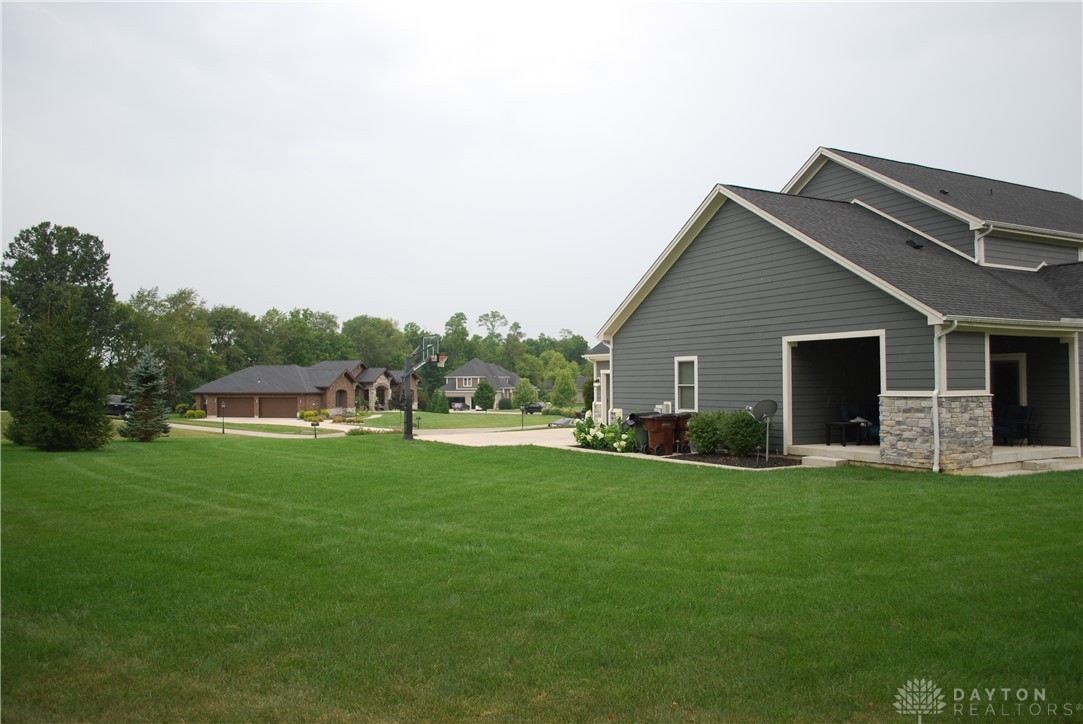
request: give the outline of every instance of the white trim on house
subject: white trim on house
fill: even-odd
[[[977,262],[976,258],[967,254],[952,246],[894,217],[859,199],[854,199],[849,203],[862,207],[923,238],[971,262]]]
[[[606,322],[596,336],[611,347],[609,354],[613,353],[613,336],[692,242],[728,198],[720,194],[721,185],[716,185],[681,229],[657,258],[616,310]]]
[[[782,336],[782,341],[783,412],[783,451],[785,455],[793,445],[792,432],[792,350],[802,342],[868,338],[877,338],[879,343],[880,396],[888,396],[887,387],[887,372],[886,329],[873,329],[842,332]]]
[[[699,374],[698,355],[680,356],[674,357],[674,412],[698,412],[699,389],[698,372]],[[680,404],[681,400],[680,391],[682,387],[688,387],[687,383],[682,384],[680,381],[680,364],[689,362],[693,363],[693,379],[692,383],[693,407],[682,407]]]

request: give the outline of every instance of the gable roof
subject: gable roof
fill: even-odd
[[[520,379],[518,375],[496,364],[482,361],[478,358],[474,358],[451,372],[444,375],[445,378],[470,377],[488,378],[497,389],[516,386]],[[501,382],[501,378],[508,378],[508,382]]]
[[[1083,310],[1061,295],[1042,277],[1032,272],[984,267],[971,262],[939,244],[925,242],[907,230],[858,205],[730,186],[726,190],[750,202],[775,220],[800,233],[854,265],[858,274],[916,309],[935,312],[932,316],[1059,322],[1063,319],[1083,317]],[[906,241],[920,241],[920,248],[911,247]],[[1004,293],[1007,286],[1014,293]]]
[[[1083,240],[1083,200],[1067,194],[998,180],[903,162],[837,149],[820,148],[784,188],[784,193],[798,193],[827,161],[833,161],[968,223],[971,229],[987,227]]]
[[[1078,282],[1083,265],[1070,264],[1049,274],[981,267],[940,244],[922,241],[920,249],[906,244],[916,236],[910,231],[859,205],[734,186],[717,185],[597,334],[605,340],[615,334],[724,203],[736,203],[924,315],[934,324],[950,318],[1026,321],[1080,327],[1083,308],[1057,290]],[[1006,284],[1015,293],[1005,294]]]

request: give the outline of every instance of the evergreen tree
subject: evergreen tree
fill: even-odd
[[[32,446],[44,451],[75,451],[99,449],[112,439],[113,427],[105,412],[105,374],[102,370],[93,332],[87,324],[79,289],[72,287],[65,291],[54,289],[56,303],[49,305],[21,349],[5,399],[13,418],[6,434],[13,442]]]
[[[588,410],[592,409],[594,401],[594,381],[588,376],[582,384],[581,391],[584,407]]]
[[[161,361],[154,354],[149,346],[144,348],[140,357],[129,373],[126,385],[127,396],[134,408],[123,426],[119,429],[118,434],[123,437],[142,442],[150,442],[160,436],[169,434],[170,429],[166,419],[169,409],[167,403],[167,384]]]
[[[449,414],[449,405],[446,394],[443,390],[437,389],[433,394],[429,404],[429,412],[443,414]]]
[[[480,407],[484,410],[491,410],[495,404],[496,392],[492,384],[488,379],[482,378],[478,384],[473,398],[474,404]]]

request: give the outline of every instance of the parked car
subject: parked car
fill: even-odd
[[[133,411],[134,407],[121,395],[107,395],[105,403],[109,414],[116,415],[122,417],[126,417]]]
[[[529,403],[523,407],[523,411],[528,414],[533,414],[537,412],[541,412],[545,408],[545,404],[541,402],[533,402]]]

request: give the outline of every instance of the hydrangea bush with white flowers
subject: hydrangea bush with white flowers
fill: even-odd
[[[624,429],[619,422],[606,425],[598,425],[588,409],[583,419],[576,421],[574,432],[575,440],[580,446],[593,449],[621,452],[633,452],[635,448],[634,432],[630,429]]]

